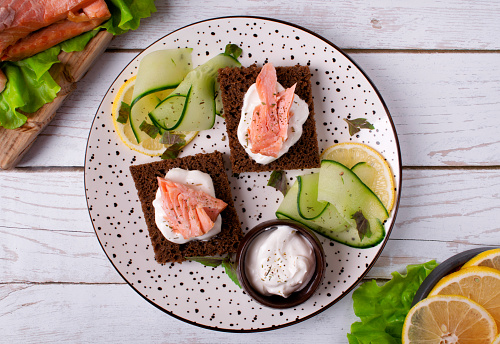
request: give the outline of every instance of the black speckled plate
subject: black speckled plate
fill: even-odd
[[[111,86],[98,109],[89,136],[85,160],[85,186],[89,212],[98,238],[106,254],[121,276],[143,297],[158,308],[179,319],[202,327],[224,331],[245,332],[268,330],[285,326],[305,320],[333,305],[354,288],[373,265],[383,249],[394,222],[399,203],[401,180],[401,158],[396,132],[388,110],[374,85],[352,60],[329,41],[303,28],[277,20],[252,17],[227,17],[208,20],[187,26],[171,33],[153,44],[131,61]],[[348,141],[365,143],[379,151],[387,160],[393,172],[397,190],[395,206],[385,226],[387,233],[386,239],[376,247],[365,249],[352,248],[321,237],[327,260],[326,274],[322,284],[310,300],[295,308],[276,310],[262,306],[250,298],[227,277],[222,268],[211,268],[192,262],[162,266],[156,263],[141,208],[129,170],[131,164],[147,163],[159,159],[141,155],[127,148],[120,140],[114,130],[111,115],[112,101],[122,83],[136,73],[140,58],[152,51],[166,48],[193,47],[193,64],[198,65],[223,51],[227,43],[236,43],[244,50],[240,62],[245,66],[271,61],[275,66],[306,65],[310,66],[320,151],[335,143]],[[214,128],[203,132],[182,152],[181,156],[218,150],[226,154],[225,164],[230,181],[235,204],[245,232],[260,222],[275,218],[274,213],[283,196],[271,187],[266,186],[270,173],[243,173],[236,177],[231,176],[228,143],[223,120],[219,118]],[[375,126],[375,130],[362,130],[358,135],[351,137],[343,117],[365,117]],[[290,181],[304,171],[286,171]]]

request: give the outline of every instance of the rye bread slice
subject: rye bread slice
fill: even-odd
[[[198,154],[170,160],[165,160],[139,165],[130,166],[130,171],[134,181],[139,197],[155,255],[155,260],[161,264],[169,262],[179,262],[186,261],[185,257],[196,256],[212,256],[235,252],[243,235],[237,213],[235,209],[229,183],[224,166],[222,153],[217,151],[209,154]],[[212,178],[217,198],[229,204],[221,214],[222,220],[222,230],[218,235],[207,241],[194,240],[184,244],[176,244],[169,241],[165,238],[156,225],[155,220],[155,211],[152,203],[155,198],[158,187],[157,177],[164,177],[169,170],[176,167],[191,170],[198,170],[209,174]]]
[[[290,148],[288,152],[276,160],[266,165],[256,163],[245,151],[243,147],[238,141],[237,130],[240,119],[244,96],[248,89],[256,80],[261,68],[255,65],[248,67],[227,67],[219,70],[218,73],[225,120],[231,155],[231,161],[233,173],[300,169],[320,167],[320,161],[314,114],[314,108],[311,87],[309,67],[305,66],[276,67],[278,82],[287,89],[297,82],[295,93],[308,104],[310,113],[308,118],[303,126],[303,133],[299,141]]]

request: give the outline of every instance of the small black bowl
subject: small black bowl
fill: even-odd
[[[445,276],[459,270],[465,263],[477,255],[485,251],[498,248],[499,247],[482,247],[465,251],[455,255],[449,258],[440,264],[428,275],[420,286],[415,295],[413,299],[412,307],[417,303],[427,297],[427,296],[434,287],[438,281],[442,279]]]
[[[326,262],[322,245],[316,236],[311,230],[299,223],[291,220],[271,220],[262,223],[250,230],[244,237],[240,243],[237,253],[237,275],[242,287],[248,295],[261,304],[273,308],[277,308],[281,309],[294,307],[304,302],[312,296],[320,284],[325,272]],[[258,292],[251,284],[246,275],[245,263],[247,250],[251,245],[252,241],[259,235],[271,228],[280,225],[286,225],[295,229],[307,239],[311,245],[315,254],[316,262],[316,270],[313,276],[307,285],[299,291],[293,293],[287,298],[277,295],[266,296]]]

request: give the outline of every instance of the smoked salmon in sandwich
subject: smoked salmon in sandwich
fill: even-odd
[[[141,19],[156,11],[153,0],[0,0],[0,62],[0,112],[0,125],[8,129],[14,129],[25,123],[26,119],[25,113],[34,112],[46,103],[52,102],[60,88],[47,71],[53,64],[59,62],[57,56],[62,49],[66,52],[81,51],[100,29],[105,29],[115,35],[137,28]]]

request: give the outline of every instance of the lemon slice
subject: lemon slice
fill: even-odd
[[[131,103],[133,91],[133,87],[135,82],[136,76],[133,76],[124,83],[120,88],[113,102],[112,109],[112,117],[115,130],[123,143],[131,149],[146,155],[153,156],[159,156],[170,146],[160,143],[161,134],[154,138],[148,138],[139,143],[138,142],[130,125],[130,121],[124,124],[117,121],[120,107],[122,102],[129,104]],[[186,145],[190,142],[197,136],[198,132],[196,131],[185,132],[171,131],[172,134],[183,135]]]
[[[441,279],[430,292],[429,295],[462,295],[476,302],[484,307],[494,318],[498,326],[500,326],[500,271],[486,267],[469,267],[471,268],[462,269],[447,276]]]
[[[490,313],[477,303],[465,297],[456,295],[450,296],[441,295],[426,298],[415,305],[409,312],[404,322],[402,336],[402,344],[439,344],[444,343],[483,344],[490,344],[497,334],[497,326],[493,318]]]
[[[498,334],[495,338],[491,344],[500,344],[500,334]]]
[[[467,262],[462,268],[466,268],[474,266],[483,266],[490,267],[496,269],[500,271],[500,248],[494,249],[482,252]]]
[[[357,175],[377,196],[384,205],[389,213],[393,208],[395,200],[395,188],[394,179],[389,165],[382,155],[372,148],[364,144],[350,142],[345,143],[341,143],[331,146],[324,151],[321,156],[321,160],[333,160],[338,162],[349,168],[353,167],[360,162],[364,162],[373,167],[374,173],[369,176],[367,174]]]

